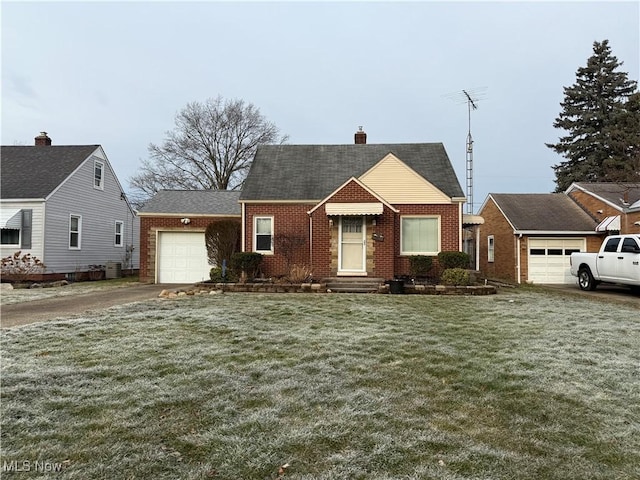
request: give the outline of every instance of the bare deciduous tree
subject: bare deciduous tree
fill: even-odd
[[[284,143],[288,136],[281,136],[277,127],[266,119],[254,105],[240,100],[225,100],[219,96],[204,103],[191,102],[176,115],[174,129],[168,132],[162,145],[149,144],[149,158],[142,161],[139,173],[130,178],[130,185],[134,191],[133,202],[139,204],[152,196],[160,189],[212,189],[231,190],[240,188],[245,178],[258,145],[265,144]]]

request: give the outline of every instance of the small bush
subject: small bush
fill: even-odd
[[[470,276],[468,270],[461,268],[451,268],[444,270],[441,276],[441,280],[442,284],[446,285],[455,286],[468,286],[470,283]]]
[[[410,269],[412,276],[417,277],[422,276],[426,276],[431,269],[433,265],[433,258],[429,256],[419,255],[409,256]]]
[[[227,268],[223,276],[222,267],[214,267],[210,269],[210,280],[215,283],[237,282],[238,276],[231,269]]]
[[[289,273],[289,281],[292,283],[302,283],[306,282],[310,280],[312,276],[312,269],[308,266],[295,264],[290,267]]]
[[[464,252],[454,251],[444,251],[437,254],[438,262],[441,268],[445,270],[455,268],[467,269],[470,265],[470,255]]]
[[[237,252],[232,255],[230,265],[231,270],[237,275],[243,274],[249,278],[255,278],[257,275],[263,258],[262,254],[254,252]]]
[[[21,251],[17,251],[12,255],[2,258],[1,262],[0,271],[3,281],[9,281],[19,283],[23,283],[28,280],[31,275],[39,274],[44,272],[46,267],[37,257],[33,256],[29,253],[22,255]]]

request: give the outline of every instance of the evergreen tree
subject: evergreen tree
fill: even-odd
[[[638,154],[640,150],[640,112],[636,81],[628,79],[627,73],[616,70],[624,63],[613,56],[607,40],[593,43],[593,55],[587,60],[587,66],[578,69],[574,85],[564,88],[565,99],[560,103],[562,110],[552,126],[569,132],[560,138],[559,143],[546,145],[567,159],[554,167],[556,178],[556,192],[562,192],[574,182],[615,181],[638,181]]]

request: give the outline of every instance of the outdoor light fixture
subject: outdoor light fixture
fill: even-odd
[[[181,221],[182,224],[187,225],[191,222],[190,218],[184,217],[186,218],[182,218]]]
[[[330,217],[329,219],[329,226],[332,227],[333,225],[333,221]]]

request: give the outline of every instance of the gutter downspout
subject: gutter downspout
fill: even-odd
[[[241,201],[241,219],[242,217],[241,226],[241,251],[245,253],[245,224],[246,220],[245,215],[246,214],[245,207],[245,203]]]
[[[517,250],[516,255],[517,263],[516,267],[517,281],[518,284],[521,284],[521,258],[520,251],[522,234],[518,234],[516,246]]]
[[[475,229],[476,236],[475,245],[474,247],[476,260],[475,265],[475,270],[479,272],[480,252],[480,230],[479,226],[476,226]]]
[[[309,255],[310,263],[312,271],[314,270],[313,263],[313,221],[312,216],[313,215],[309,214],[309,240],[310,238],[309,245]]]

